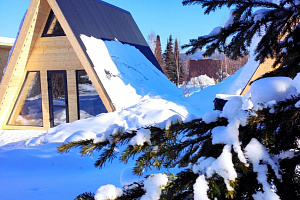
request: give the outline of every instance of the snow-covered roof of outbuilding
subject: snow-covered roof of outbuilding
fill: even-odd
[[[15,41],[15,39],[14,38],[2,37],[0,35],[0,45],[8,46],[12,46]]]

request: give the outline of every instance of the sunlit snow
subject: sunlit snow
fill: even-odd
[[[136,136],[130,141],[130,145],[139,145],[145,143],[150,143],[150,133],[140,128],[151,125],[166,128],[176,121],[189,121],[193,119],[202,117],[206,123],[214,122],[219,116],[228,118],[229,124],[225,127],[216,127],[213,131],[213,143],[225,144],[223,152],[219,158],[201,158],[195,165],[190,166],[195,173],[201,174],[194,186],[195,198],[206,198],[204,192],[197,189],[203,186],[206,191],[207,187],[203,174],[209,177],[215,172],[223,177],[228,190],[232,189],[229,182],[237,177],[231,161],[231,145],[241,161],[247,165],[248,159],[252,162],[259,158],[251,157],[251,149],[255,143],[249,144],[246,155],[242,152],[238,138],[238,126],[246,124],[247,115],[244,109],[254,108],[259,103],[278,101],[299,93],[299,74],[294,80],[283,77],[261,79],[244,98],[238,95],[248,81],[258,64],[250,57],[249,62],[235,74],[216,85],[210,86],[188,97],[184,96],[183,92],[174,85],[158,70],[134,47],[115,41],[103,41],[99,39],[82,35],[82,40],[93,63],[96,71],[116,108],[115,112],[101,114],[95,117],[76,121],[72,123],[60,125],[50,129],[46,132],[36,131],[0,131],[0,171],[6,173],[0,173],[0,194],[2,199],[27,199],[36,197],[36,199],[73,199],[79,194],[85,192],[97,192],[99,199],[121,194],[118,188],[134,180],[129,178],[128,169],[133,163],[126,165],[115,161],[109,163],[101,170],[94,168],[93,164],[97,158],[96,154],[91,157],[80,157],[78,150],[74,150],[67,154],[58,154],[56,149],[61,143],[86,139],[94,139],[94,142],[110,141],[110,135],[131,130],[139,130]],[[164,186],[167,180],[164,175],[159,173],[150,177],[145,187],[146,195],[144,199],[160,196],[160,187]],[[230,95],[223,111],[213,111],[213,100],[219,93]],[[262,160],[268,162],[276,172],[276,165],[267,155],[263,154]],[[264,194],[257,193],[257,196],[275,196],[273,192],[266,189]],[[258,173],[262,173],[263,167],[258,164],[256,169]],[[261,183],[265,187],[269,187],[264,181],[263,175]],[[107,190],[103,191],[104,186],[100,187],[105,184],[111,193]]]

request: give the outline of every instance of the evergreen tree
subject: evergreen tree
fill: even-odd
[[[177,82],[177,75],[175,62],[174,51],[173,44],[173,40],[172,35],[170,35],[167,42],[167,46],[165,51],[164,54],[164,60],[166,68],[166,73],[165,73],[169,80],[176,84]]]
[[[163,71],[166,75],[166,69],[165,64],[162,57],[162,53],[161,46],[160,37],[158,34],[156,40],[155,54],[154,54],[158,62],[163,70]]]
[[[258,109],[248,110],[238,109],[235,114],[229,112],[211,121],[199,119],[184,123],[180,121],[174,122],[167,130],[155,126],[143,127],[151,132],[150,142],[146,142],[142,145],[130,146],[130,140],[135,137],[138,130],[127,132],[114,133],[108,141],[94,143],[92,139],[64,144],[59,147],[59,152],[68,152],[71,148],[80,147],[82,155],[90,155],[96,151],[100,154],[94,166],[102,168],[105,163],[119,156],[120,160],[125,163],[132,158],[137,158],[133,173],[141,175],[146,171],[153,168],[160,169],[165,168],[169,170],[173,168],[182,170],[176,174],[168,173],[169,181],[166,187],[162,191],[161,200],[219,199],[272,199],[300,199],[300,109],[298,105],[300,101],[300,96],[295,97],[279,102],[274,105],[264,104]],[[269,75],[287,75],[293,78],[299,71],[299,29],[300,9],[298,0],[282,0],[277,4],[270,1],[258,0],[234,0],[230,1],[200,0],[185,0],[182,4],[199,4],[206,8],[206,13],[213,11],[220,6],[235,7],[233,14],[233,21],[229,26],[222,28],[218,34],[198,38],[189,44],[191,53],[199,48],[207,47],[206,55],[210,55],[217,49],[233,58],[244,55],[252,39],[257,32],[264,31],[256,50],[256,58],[262,62],[267,58],[275,58],[279,68]],[[145,193],[142,182],[133,187],[128,187],[119,199],[140,199]],[[235,137],[224,138],[230,142],[216,141],[217,133],[228,134]],[[89,199],[91,193],[84,193],[78,197]],[[114,149],[124,149],[120,154]],[[231,42],[225,43],[226,38],[231,38]],[[171,47],[172,41],[170,36],[168,42]],[[169,56],[169,52],[166,50],[165,57]],[[246,122],[240,119],[247,117]],[[268,8],[262,10],[258,8]]]
[[[226,174],[227,171],[215,172],[206,178],[209,189],[198,188],[198,190],[203,190],[210,199],[253,199],[254,194],[266,192],[266,187],[259,181],[264,175],[270,186],[273,185],[273,189],[281,199],[295,200],[300,198],[300,169],[296,167],[300,165],[300,158],[298,142],[300,137],[299,120],[300,122],[300,109],[295,107],[296,102],[300,102],[300,96],[289,100],[281,102],[274,106],[274,112],[270,112],[271,108],[267,107],[254,113],[248,110],[248,124],[244,126],[239,125],[239,137],[242,149],[246,149],[254,138],[267,149],[269,154],[279,158],[280,175],[274,164],[268,160],[261,160],[260,163],[248,163],[248,165],[241,161],[239,153],[235,147],[226,148],[227,145],[221,144],[214,144],[212,137],[215,128],[228,126],[230,123],[227,118],[218,118],[215,122],[207,123],[200,119],[185,123],[179,121],[174,123],[167,129],[162,129],[154,126],[146,127],[151,133],[151,144],[146,142],[142,145],[133,146],[129,144],[131,139],[135,137],[137,131],[125,132],[120,132],[111,136],[111,140],[98,143],[93,143],[93,139],[83,141],[67,143],[59,147],[59,152],[67,152],[72,148],[77,147],[81,148],[82,155],[91,155],[95,151],[100,153],[98,160],[95,162],[95,166],[102,168],[105,163],[114,159],[119,155],[120,161],[127,163],[129,159],[136,157],[136,163],[133,173],[141,175],[147,170],[155,168],[159,170],[163,168],[171,169],[176,167],[182,170],[176,174],[168,173],[169,181],[167,186],[163,191],[160,199],[165,200],[185,200],[194,199],[195,192],[194,185],[202,175],[197,173],[198,168],[201,169],[201,162],[203,162],[203,169],[210,162],[217,160],[224,154],[224,149],[228,149],[228,153],[232,154],[231,160],[223,160],[221,165],[230,165],[232,161],[232,166],[239,176],[228,183],[233,190],[228,190],[228,186],[224,180],[222,173]],[[119,199],[139,199],[146,193],[143,189],[143,183],[135,183],[136,187],[128,187]],[[285,151],[294,152],[293,156],[279,157],[280,153]],[[88,199],[92,198],[85,193],[77,197],[79,199]],[[257,174],[257,167],[264,169],[264,174]],[[114,149],[123,149],[125,145],[124,151],[120,154]],[[261,154],[260,149],[255,149],[257,154]]]
[[[191,47],[187,53],[193,53],[198,49],[206,48],[206,52],[203,56],[211,56],[215,51],[224,52],[230,58],[235,59],[247,54],[251,41],[254,36],[263,36],[256,48],[256,60],[262,62],[269,58],[275,58],[274,67],[280,67],[268,76],[278,76],[282,75],[294,77],[299,70],[300,54],[300,28],[298,24],[300,19],[299,4],[299,0],[281,0],[277,1],[255,0],[237,0],[227,1],[223,0],[219,1],[211,0],[184,0],[182,5],[189,5],[198,4],[205,8],[205,14],[209,14],[210,12],[222,7],[234,7],[231,18],[227,26],[221,28],[213,34],[190,40],[190,44],[184,46]]]
[[[176,79],[176,85],[179,86],[183,81],[185,76],[184,74],[183,63],[181,61],[179,49],[178,43],[177,39],[175,39],[174,48],[174,55],[176,71],[177,76]]]

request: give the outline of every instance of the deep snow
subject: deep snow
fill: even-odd
[[[227,183],[236,177],[231,163],[224,165],[224,160],[230,159],[229,145],[233,145],[241,161],[247,162],[241,150],[234,129],[240,124],[245,123],[246,116],[239,110],[243,106],[249,108],[253,107],[252,99],[256,98],[255,104],[266,100],[260,99],[259,91],[265,91],[266,82],[274,88],[266,91],[267,100],[282,100],[292,94],[298,94],[300,90],[299,86],[300,74],[293,80],[287,78],[261,79],[257,87],[244,97],[234,96],[225,107],[223,112],[213,111],[213,100],[218,93],[236,95],[241,91],[258,65],[251,57],[246,65],[235,74],[216,85],[208,87],[188,97],[184,97],[181,91],[171,83],[136,49],[129,45],[124,45],[116,41],[103,41],[92,37],[82,36],[83,42],[99,76],[112,99],[117,111],[110,113],[101,114],[94,118],[81,120],[49,129],[46,133],[38,131],[0,131],[0,196],[4,199],[74,199],[77,195],[87,191],[95,193],[101,185],[110,184],[120,187],[134,179],[130,170],[132,163],[125,165],[116,160],[112,164],[108,164],[101,170],[94,168],[93,164],[97,155],[90,157],[80,157],[78,151],[74,150],[67,154],[57,154],[56,147],[64,142],[93,138],[97,141],[109,140],[109,135],[119,130],[127,131],[149,125],[156,125],[160,127],[167,127],[173,122],[178,120],[187,121],[204,116],[206,121],[213,121],[218,116],[224,116],[231,120],[230,126],[224,127],[217,127],[213,132],[213,141],[217,143],[222,142],[226,144],[221,157],[215,160],[208,160],[200,165],[193,166],[195,173],[201,171],[208,174],[215,172],[221,173]],[[143,142],[149,142],[149,133],[142,128],[131,142],[131,145],[137,145]],[[194,187],[207,186],[205,181],[200,175]],[[279,81],[283,81],[285,87],[279,89],[275,84]],[[196,190],[194,195],[201,196],[206,195]],[[158,190],[152,189],[151,197]],[[221,133],[227,133],[225,141]],[[158,184],[165,181],[162,176]],[[208,172],[208,165],[214,166]],[[278,92],[283,95],[278,99]],[[112,191],[120,191],[111,187]],[[247,154],[248,159],[254,158]]]

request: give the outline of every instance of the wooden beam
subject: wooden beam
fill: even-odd
[[[19,92],[22,85],[22,82],[24,79],[25,68],[29,54],[31,46],[38,14],[40,2],[40,0],[32,0],[26,15],[16,43],[10,60],[8,64],[7,69],[2,81],[0,88],[0,129],[7,121],[9,116],[9,112],[11,111]],[[23,71],[23,73],[15,74],[16,71]]]
[[[108,112],[111,112],[115,110],[110,98],[105,89],[101,81],[97,75],[93,67],[93,64],[89,62],[89,60],[86,55],[73,32],[62,12],[56,1],[57,0],[47,0],[49,4],[57,18],[71,44],[82,64],[93,84],[100,97]]]
[[[275,61],[275,60],[270,58],[268,59],[263,63],[259,65],[254,73],[241,93],[241,95],[245,95],[250,89],[252,81],[256,80],[257,79],[263,75],[264,74],[273,70],[273,68],[272,67]]]
[[[41,86],[42,102],[43,127],[47,129],[51,127],[50,122],[50,112],[48,91],[48,82],[47,71],[45,70],[41,70],[43,71],[40,71],[41,82]]]
[[[41,127],[25,126],[19,126],[7,125],[3,125],[3,129],[6,130],[44,130],[46,131],[48,129],[50,129],[45,127]]]
[[[68,102],[69,118],[69,122],[72,122],[78,120],[78,109],[77,94],[76,77],[76,71],[74,70],[67,70],[67,76]]]

